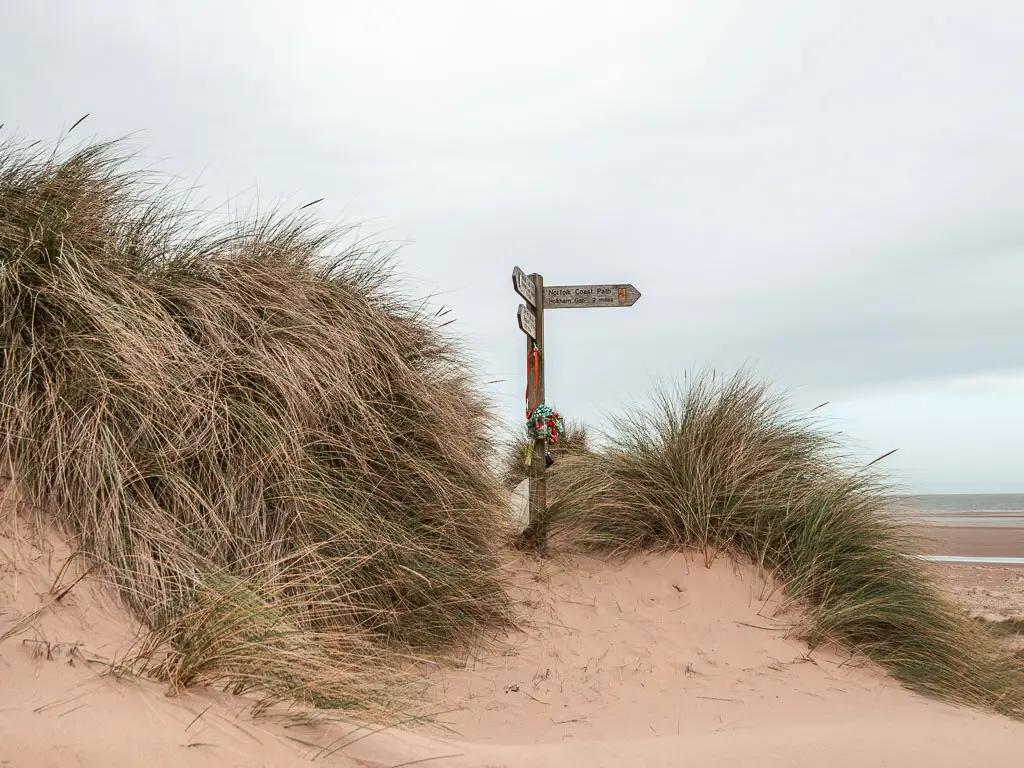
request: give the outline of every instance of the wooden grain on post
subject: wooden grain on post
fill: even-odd
[[[530,492],[530,525],[535,526],[542,519],[547,506],[546,501],[546,458],[547,447],[546,440],[539,439],[535,442],[532,458]],[[535,286],[536,306],[534,338],[538,352],[538,368],[534,401],[537,405],[545,403],[545,371],[544,326],[545,293],[542,274],[532,274]]]

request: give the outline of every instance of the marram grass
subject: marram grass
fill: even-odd
[[[765,385],[741,373],[726,380],[702,374],[683,389],[663,392],[652,409],[630,413],[618,421],[600,449],[564,459],[552,468],[548,494],[553,503],[541,526],[549,536],[620,555],[653,548],[693,548],[711,557],[720,552],[758,564],[783,584],[788,600],[807,609],[807,638],[812,645],[835,642],[880,664],[911,690],[1021,718],[1024,714],[1024,666],[938,593],[923,563],[906,555],[916,550],[912,535],[887,512],[889,489],[871,468],[856,469],[840,452],[841,447],[811,419],[793,415]]]
[[[209,217],[193,216],[126,167],[118,145],[101,144],[66,153],[8,143],[0,145],[0,450],[23,499],[75,538],[153,633],[138,662],[178,686],[200,680],[328,707],[385,701],[383,656],[462,643],[507,618],[507,597],[496,575],[495,552],[502,501],[500,486],[489,470],[492,416],[462,358],[420,305],[396,292],[383,253],[342,242],[309,219],[269,217],[216,228]],[[466,435],[466,420],[479,428]]]

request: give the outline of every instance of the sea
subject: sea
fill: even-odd
[[[990,532],[993,539],[1002,539],[1009,543],[1013,541],[1024,541],[1024,494],[944,494],[930,495],[894,496],[892,500],[894,512],[901,517],[926,525],[958,530],[967,533],[965,540],[971,539],[970,532]],[[956,555],[922,555],[921,558],[942,562],[1024,566],[1024,542],[1019,551],[994,556],[968,552]]]

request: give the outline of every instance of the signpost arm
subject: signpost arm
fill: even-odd
[[[530,508],[529,513],[531,526],[537,524],[542,518],[547,506],[546,497],[546,440],[538,439],[535,443],[532,455],[530,499]],[[536,389],[533,400],[535,407],[545,402],[545,369],[546,365],[544,343],[544,293],[543,276],[539,274],[532,275],[536,289],[535,307],[536,321],[536,337],[535,341],[538,353],[536,381]]]

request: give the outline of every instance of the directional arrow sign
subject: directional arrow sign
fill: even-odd
[[[536,339],[536,314],[524,305],[520,304],[518,308],[517,318],[520,329],[532,339]]]
[[[642,294],[632,284],[609,284],[600,285],[544,286],[544,309],[571,308],[628,307],[636,303]]]
[[[513,282],[514,290],[524,299],[528,302],[529,306],[536,307],[536,289],[534,279],[526,274],[521,268],[515,267],[513,271]]]

